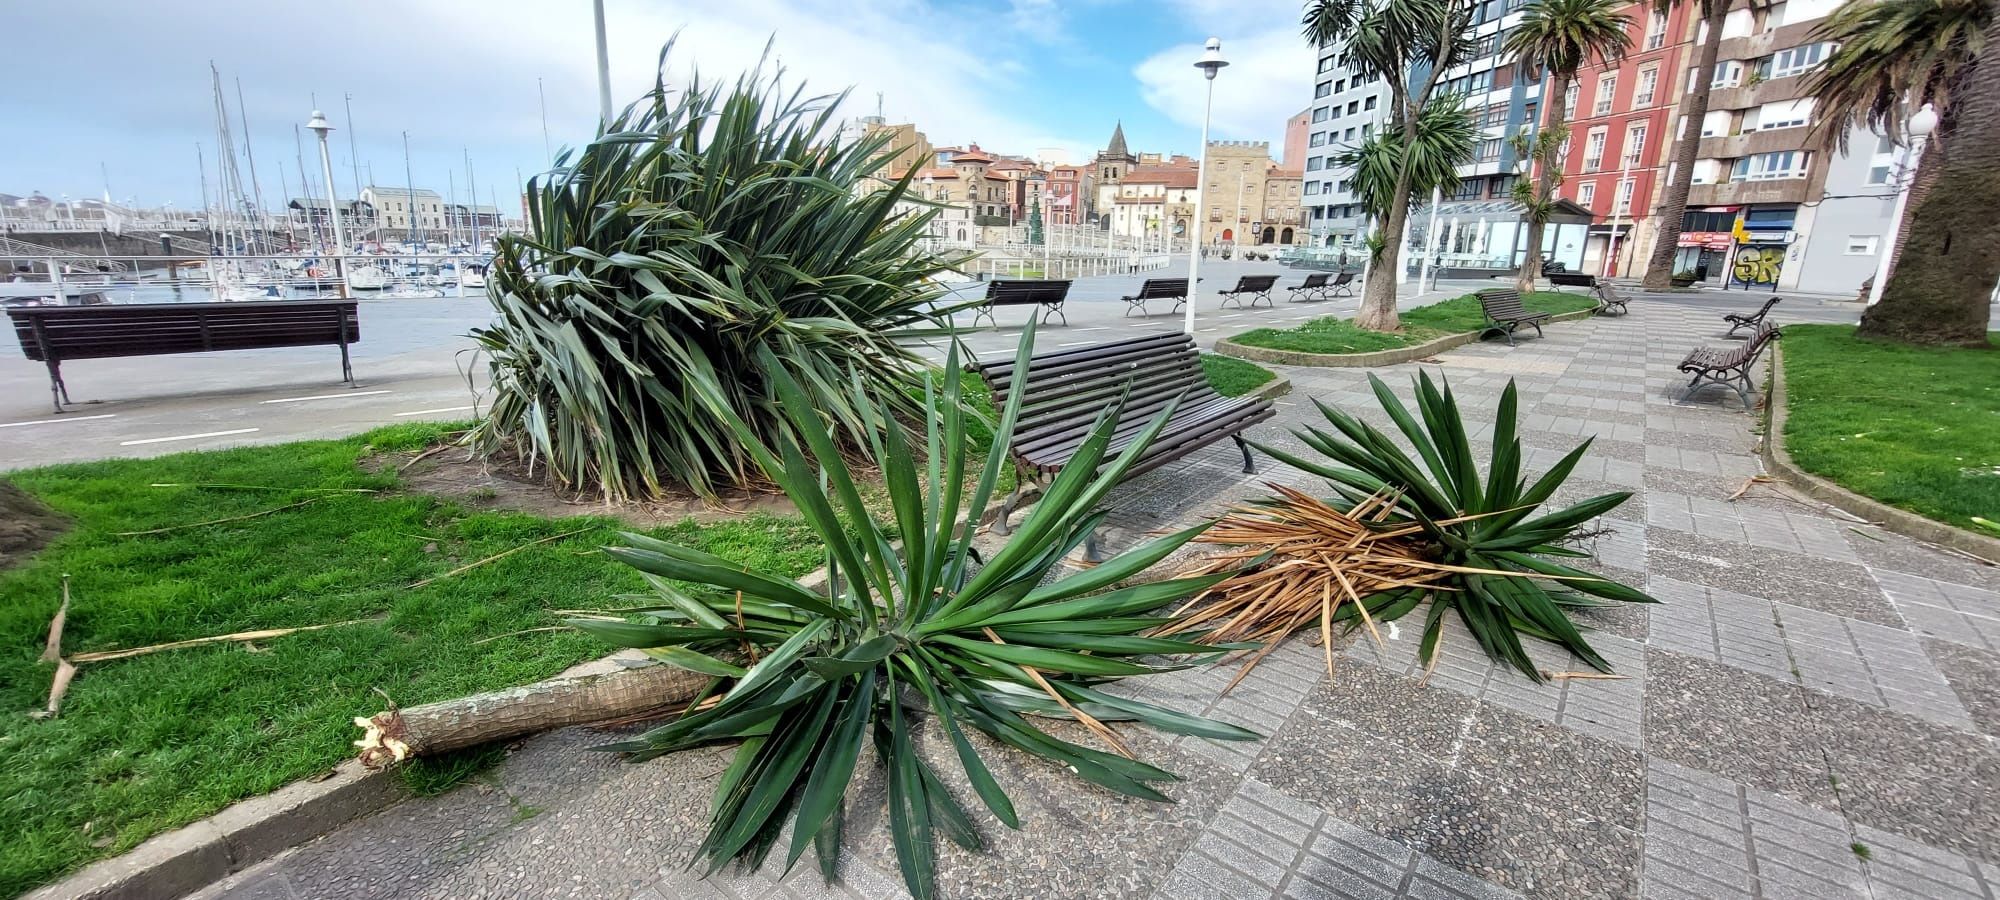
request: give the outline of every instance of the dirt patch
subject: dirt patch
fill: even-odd
[[[10,482],[0,479],[0,569],[5,569],[23,562],[69,528],[69,523],[65,518]]]
[[[676,523],[691,518],[699,522],[728,520],[757,512],[786,516],[797,514],[795,505],[781,493],[737,493],[710,502],[690,494],[645,501],[608,503],[599,496],[575,493],[554,484],[538,471],[532,473],[517,456],[477,457],[465,449],[453,447],[424,455],[416,452],[382,454],[362,462],[370,471],[397,470],[405,489],[451,500],[471,508],[512,510],[548,517],[599,515],[615,518],[633,526],[647,528]]]

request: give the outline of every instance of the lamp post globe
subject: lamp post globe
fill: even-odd
[[[1195,332],[1195,314],[1197,303],[1203,223],[1206,218],[1205,203],[1207,150],[1213,102],[1214,81],[1218,72],[1229,64],[1222,56],[1220,38],[1211,37],[1206,41],[1203,54],[1193,65],[1202,71],[1207,87],[1201,136],[1201,143],[1193,217],[1193,229],[1190,239],[1185,331],[1192,336]]]

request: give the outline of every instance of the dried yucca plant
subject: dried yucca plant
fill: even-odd
[[[1622,503],[1630,494],[1606,494],[1546,515],[1533,515],[1570,474],[1588,446],[1587,440],[1531,484],[1521,472],[1523,452],[1516,430],[1517,392],[1510,382],[1500,399],[1488,475],[1483,480],[1450,385],[1437,386],[1424,374],[1415,385],[1421,421],[1378,379],[1370,377],[1376,397],[1419,457],[1414,460],[1379,430],[1325,404],[1318,405],[1337,434],[1309,427],[1295,435],[1333,462],[1311,461],[1258,443],[1260,451],[1326,479],[1337,495],[1323,500],[1293,489],[1273,486],[1279,496],[1227,514],[1199,540],[1235,548],[1194,563],[1183,577],[1242,570],[1190,602],[1172,630],[1208,629],[1208,642],[1263,641],[1265,654],[1283,638],[1316,622],[1331,666],[1333,627],[1366,628],[1407,615],[1431,600],[1418,655],[1427,668],[1434,666],[1445,614],[1455,609],[1487,654],[1540,681],[1545,677],[1522,648],[1521,635],[1557,643],[1599,671],[1611,671],[1567,616],[1570,608],[1657,601],[1638,590],[1552,560],[1586,555],[1564,544],[1576,538],[1585,524]]]

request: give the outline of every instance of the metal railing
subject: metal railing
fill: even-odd
[[[29,259],[47,260],[51,259],[60,260],[66,264],[95,268],[104,268],[113,271],[125,271],[128,267],[117,258],[64,250],[0,235],[0,259],[24,260]]]
[[[486,258],[467,254],[371,254],[344,257],[344,270],[328,257],[289,255],[104,257],[91,259],[124,267],[109,272],[69,257],[40,257],[32,272],[0,283],[0,298],[12,305],[40,299],[44,305],[124,304],[305,299],[342,297],[407,299],[478,296],[484,293]]]
[[[1131,274],[1162,269],[1170,265],[1167,254],[1126,252],[1111,254],[1077,255],[1052,255],[1045,259],[1029,257],[1004,258],[984,256],[971,261],[961,268],[965,274],[984,279],[1073,279],[1111,275]]]

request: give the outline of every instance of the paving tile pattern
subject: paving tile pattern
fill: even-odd
[[[1621,679],[1562,678],[1541,685],[1488,660],[1453,616],[1431,672],[1416,659],[1421,616],[1383,627],[1382,641],[1346,634],[1329,650],[1300,637],[1278,649],[1226,695],[1234,665],[1188,670],[1120,685],[1130,695],[1245,725],[1268,736],[1259,743],[1227,743],[1134,731],[1144,757],[1182,775],[1171,806],[1123,801],[1008,753],[1002,775],[1022,808],[1023,832],[987,825],[988,854],[942,849],[939,882],[948,896],[1399,898],[2000,898],[2000,571],[1882,532],[1770,483],[1758,482],[1757,423],[1726,390],[1684,398],[1675,363],[1695,344],[1726,345],[1719,316],[1743,303],[1730,297],[1634,302],[1630,316],[1553,325],[1544,339],[1461,347],[1420,368],[1449,378],[1479,440],[1490,438],[1492,409],[1511,378],[1518,391],[1529,468],[1546,467],[1586,436],[1597,441],[1557,501],[1630,490],[1634,498],[1597,523],[1583,566],[1646,588],[1661,604],[1577,615]],[[779,898],[901,896],[870,781],[849,798],[853,839],[838,884],[822,885],[814,867],[701,877],[687,870],[725,754],[708,749],[636,766],[583,752],[598,735],[567,731],[532,740],[482,783],[373,817],[209,889],[208,897],[526,896]],[[1265,459],[1247,476],[1232,445],[1213,446],[1118,489],[1106,541],[1114,550],[1263,494],[1265,481],[1315,488],[1314,480]],[[1316,398],[1385,428],[1362,370],[1288,369],[1294,390],[1255,438],[1297,449],[1286,429],[1317,421]],[[1240,314],[1225,326],[1350,310],[1331,305]],[[1587,668],[1556,649],[1532,646],[1536,667],[1554,673]],[[1173,327],[1158,318],[1110,325],[1073,340]],[[1418,365],[1377,372],[1403,398]],[[990,351],[1012,338],[1002,330],[979,338]],[[963,789],[948,759],[939,772]]]

